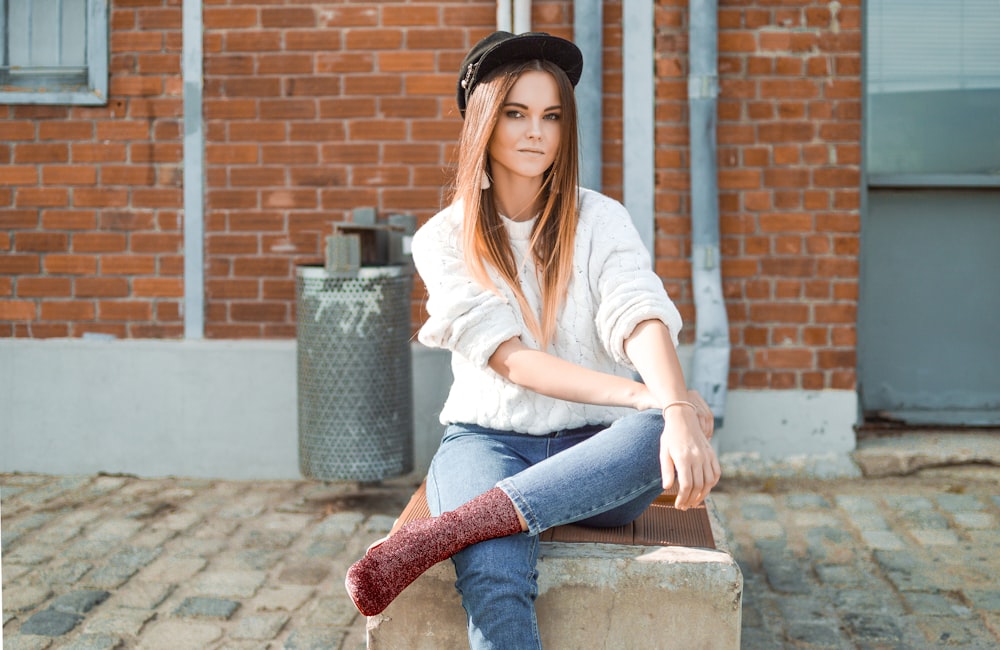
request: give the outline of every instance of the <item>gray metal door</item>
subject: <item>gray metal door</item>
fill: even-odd
[[[1000,190],[907,190],[871,189],[868,196],[868,209],[862,235],[862,279],[859,315],[859,389],[866,416],[888,418],[914,424],[975,425],[1000,425]]]
[[[969,425],[1000,425],[1000,223],[1000,37],[1000,4],[994,0],[868,0],[865,4],[865,207],[862,214],[858,349],[858,382],[861,404],[867,420],[878,417],[914,424]]]

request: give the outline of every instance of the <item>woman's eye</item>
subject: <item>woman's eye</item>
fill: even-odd
[[[558,113],[551,113],[545,115],[544,119],[550,120],[557,121],[561,119],[561,115]]]
[[[513,119],[517,118],[522,117],[522,113],[519,111],[513,110],[511,110],[506,112],[506,117]]]

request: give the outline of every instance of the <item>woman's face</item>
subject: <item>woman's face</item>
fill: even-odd
[[[523,73],[514,84],[503,103],[498,120],[490,140],[488,148],[494,182],[512,181],[516,179],[536,179],[540,182],[543,174],[552,164],[559,148],[561,136],[561,101],[557,82],[548,72],[532,70]]]

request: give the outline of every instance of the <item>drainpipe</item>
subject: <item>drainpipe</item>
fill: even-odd
[[[183,205],[184,211],[183,230],[184,266],[184,331],[186,339],[202,339],[204,335],[204,140],[202,101],[203,88],[202,35],[202,0],[183,0],[182,15],[183,122],[184,126],[183,151]]]
[[[512,0],[497,0],[496,7],[496,27],[497,31],[502,31],[513,32],[512,18],[513,16]]]
[[[603,61],[603,16],[601,0],[574,0],[573,6],[574,18],[574,41],[581,50],[584,62],[583,72],[575,93],[578,109],[579,147],[580,151],[579,182],[582,187],[598,191],[602,190],[602,129],[603,115],[602,108],[603,88],[602,83]]]
[[[728,379],[730,348],[727,316],[721,283],[719,209],[716,160],[716,108],[718,92],[717,53],[718,32],[717,13],[717,0],[691,0],[689,7],[689,77],[688,82],[689,112],[692,234],[692,276],[696,317],[696,341],[689,385],[703,395],[715,415],[717,427],[723,423]]]
[[[497,0],[496,9],[496,30],[501,31],[507,31],[516,34],[531,31],[531,0]]]
[[[631,216],[645,246],[655,261],[655,52],[654,0],[624,0],[622,7],[622,32],[625,36],[622,43],[623,161],[623,202]]]

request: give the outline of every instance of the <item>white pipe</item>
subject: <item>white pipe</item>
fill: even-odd
[[[183,0],[182,42],[183,106],[184,137],[183,142],[183,205],[184,209],[183,232],[184,262],[184,331],[186,339],[202,339],[204,335],[204,140],[202,99],[203,91],[202,0]]]
[[[601,0],[573,0],[574,26],[573,39],[583,53],[584,65],[582,75],[576,89],[580,146],[580,186],[598,191],[602,189],[602,165],[603,86],[602,82],[603,60],[602,52],[603,40],[603,13]]]
[[[654,238],[655,192],[655,110],[654,75],[655,41],[653,0],[624,0],[622,13],[623,51],[623,112],[625,116],[623,127],[623,194],[624,202],[646,247],[655,260]]]
[[[729,328],[720,270],[720,238],[716,135],[718,83],[717,61],[718,55],[718,0],[691,0],[689,4],[689,78],[688,83],[690,150],[692,243],[692,281],[696,314],[696,339],[691,376],[688,384],[702,394],[715,415],[717,426],[721,426],[725,412],[730,353]]]
[[[496,11],[496,30],[503,31],[512,32],[512,21],[513,17],[512,0],[497,0]]]
[[[519,34],[531,31],[531,0],[514,0],[513,15],[513,29],[514,33]]]

